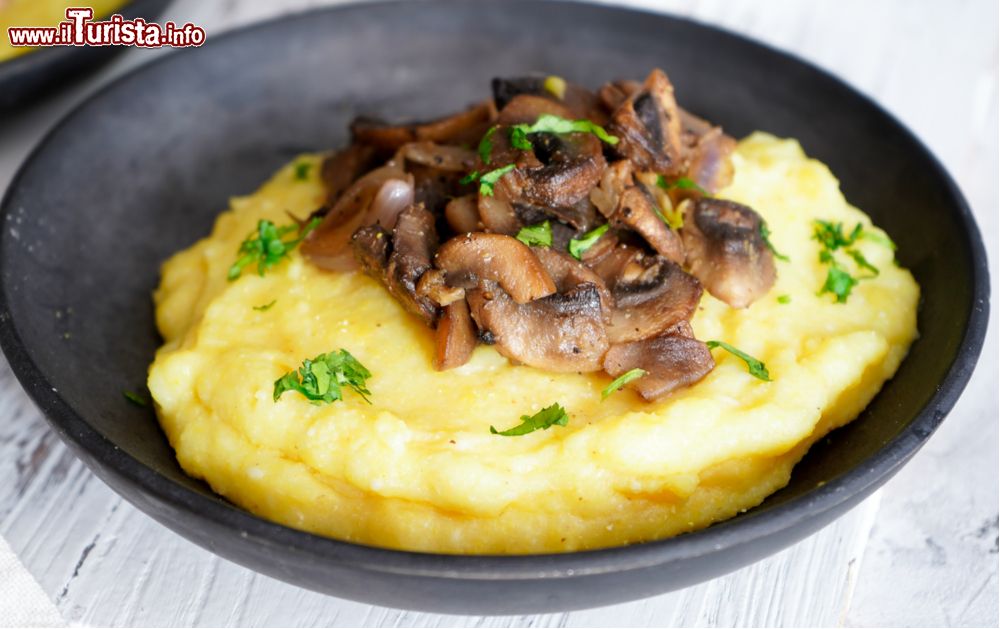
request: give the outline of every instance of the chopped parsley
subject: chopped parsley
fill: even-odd
[[[706,342],[707,347],[711,350],[720,347],[730,353],[744,361],[748,368],[748,372],[755,377],[764,381],[771,381],[768,370],[763,362],[745,353],[731,345],[721,341],[711,340]]]
[[[529,246],[539,246],[552,247],[552,231],[550,222],[546,219],[543,223],[522,227],[516,236],[516,239]]]
[[[244,267],[256,262],[259,275],[263,276],[267,270],[281,262],[305,237],[309,233],[318,226],[322,219],[317,217],[302,226],[293,224],[279,227],[269,220],[263,219],[258,222],[257,229],[249,234],[238,249],[238,258],[230,268],[227,276],[230,281],[239,278]],[[293,238],[287,239],[285,237],[293,234]]]
[[[479,193],[485,196],[493,196],[494,192],[494,187],[496,183],[502,176],[515,169],[515,164],[507,164],[509,165],[487,172],[479,177],[480,186]]]
[[[122,393],[124,398],[133,404],[137,406],[144,407],[148,407],[150,403],[146,397],[131,391],[123,391]]]
[[[846,303],[849,296],[852,290],[860,281],[854,277],[840,267],[835,260],[830,263],[826,280],[819,293],[821,295],[828,292],[834,295],[837,303]]]
[[[465,185],[471,183],[475,181],[479,178],[479,171],[472,171],[465,176],[460,179],[459,184]]]
[[[368,397],[371,393],[365,386],[367,380],[372,374],[352,355],[345,349],[339,351],[321,354],[312,359],[305,359],[297,372],[292,370],[274,382],[273,399],[276,403],[286,391],[297,391],[315,404],[334,402],[343,398],[342,386],[346,385],[352,389],[366,401],[370,403]]]
[[[663,175],[657,175],[657,185],[664,190],[669,190],[673,188],[689,190],[695,190],[708,197],[708,192],[693,180],[687,177],[682,177],[672,182],[668,182]]]
[[[761,219],[760,228],[759,226],[760,235],[763,241],[775,258],[786,262],[789,261],[788,256],[777,251],[770,239],[771,233],[765,220]]]
[[[579,238],[574,238],[569,241],[568,246],[568,250],[571,255],[579,261],[582,254],[596,243],[608,230],[611,225],[605,224],[588,232]]]
[[[294,176],[295,180],[302,181],[307,180],[311,169],[312,168],[312,164],[308,162],[300,162],[295,164],[294,169]]]
[[[271,308],[275,305],[277,300],[275,299],[268,303],[257,306],[253,306],[253,310],[261,312],[265,312]]]
[[[790,295],[784,294],[786,295],[781,295],[777,297],[777,302],[780,304],[787,304],[791,302],[791,298]]]
[[[510,132],[511,145],[522,150],[530,150],[532,145],[526,136],[533,133],[548,133],[561,134],[578,132],[579,133],[591,133],[607,144],[614,145],[620,140],[615,136],[608,134],[604,128],[587,119],[571,120],[552,114],[541,114],[534,124],[517,124],[512,126]]]
[[[491,159],[491,154],[493,146],[492,137],[498,129],[498,126],[493,126],[486,132],[480,141],[477,151],[481,161],[484,165],[489,163]],[[464,184],[469,182],[463,181]]]
[[[645,376],[648,372],[640,368],[636,368],[626,372],[611,382],[607,387],[602,390],[602,401],[611,395],[624,387],[627,383]]]
[[[539,430],[546,430],[554,425],[567,426],[569,419],[566,410],[557,403],[541,410],[533,415],[524,415],[520,417],[522,423],[507,430],[499,431],[491,425],[490,430],[491,434],[506,436],[521,436]]]
[[[865,230],[859,221],[849,234],[844,234],[843,223],[815,220],[814,225],[813,239],[820,243],[822,247],[818,259],[829,266],[826,279],[818,294],[832,293],[838,303],[846,303],[853,289],[861,280],[874,278],[879,275],[879,269],[869,262],[862,252],[852,246],[860,239],[871,240],[895,250],[895,244],[886,236],[880,233]],[[837,259],[833,253],[842,248],[846,255],[852,259],[859,270],[867,271],[871,275],[852,276]]]

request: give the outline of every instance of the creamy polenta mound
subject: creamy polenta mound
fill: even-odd
[[[717,367],[698,383],[651,404],[627,389],[600,401],[607,375],[553,373],[513,364],[489,346],[479,345],[468,364],[443,373],[432,368],[433,332],[407,312],[375,280],[359,272],[333,273],[310,266],[297,252],[262,277],[250,271],[232,283],[226,277],[240,243],[262,218],[287,223],[286,211],[303,218],[323,199],[323,187],[315,175],[301,182],[287,165],[255,194],[234,199],[209,236],[166,262],[155,298],[157,323],[165,341],[150,369],[149,382],[161,423],[184,469],[233,502],[260,516],[300,529],[344,540],[392,548],[449,553],[529,553],[599,548],[658,539],[702,528],[753,507],[789,481],[793,465],[825,433],[854,419],[896,369],[916,336],[917,285],[908,271],[895,265],[890,248],[865,239],[856,245],[881,274],[858,283],[846,304],[818,291],[828,274],[812,238],[813,220],[838,221],[878,232],[866,215],[846,202],[831,171],[822,163],[807,158],[797,142],[757,132],[740,143],[733,157],[735,177],[717,196],[751,205],[769,222],[774,246],[791,260],[777,263],[778,278],[770,292],[746,309],[735,309],[705,293],[691,324],[698,339],[722,339],[767,363],[773,382],[753,378],[738,357],[716,350]],[[347,349],[370,370],[371,405],[349,390],[341,401],[319,406],[294,393],[272,401],[273,382],[309,357],[338,348]],[[570,423],[513,439],[490,434],[489,426],[505,427],[555,400],[566,406]],[[306,159],[317,172],[321,155]]]

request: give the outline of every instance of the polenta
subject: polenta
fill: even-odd
[[[249,197],[234,198],[208,237],[166,261],[155,297],[157,324],[165,340],[150,369],[149,384],[162,425],[184,469],[233,502],[265,518],[317,534],[389,548],[448,553],[531,553],[599,548],[658,539],[705,527],[749,509],[788,482],[793,466],[819,437],[855,418],[897,368],[916,335],[918,287],[908,271],[894,264],[893,250],[873,238],[854,245],[880,273],[857,283],[845,304],[820,291],[828,272],[813,236],[814,220],[834,221],[880,234],[866,215],[846,202],[830,169],[805,155],[796,141],[756,133],[740,142],[732,157],[734,178],[717,196],[753,206],[768,223],[771,243],[790,261],[778,261],[775,286],[748,308],[736,309],[705,293],[690,324],[696,338],[724,340],[766,363],[772,381],[753,378],[738,357],[714,350],[715,368],[698,382],[653,403],[626,389],[601,401],[609,377],[601,373],[559,373],[513,363],[491,346],[479,345],[465,365],[446,371],[434,370],[434,333],[404,309],[377,281],[360,272],[329,272],[309,264],[297,250],[262,276],[249,271],[233,282],[226,276],[240,242],[263,219],[287,223],[287,213],[303,218],[323,200],[324,190],[318,177],[321,155],[300,156]],[[315,405],[297,394],[272,400],[274,381],[309,357],[343,347],[370,370],[371,405],[349,391],[336,403]],[[557,401],[568,411],[569,423],[511,438],[491,434],[489,428],[516,425],[519,416]]]

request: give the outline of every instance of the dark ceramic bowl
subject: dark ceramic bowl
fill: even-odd
[[[110,85],[69,115],[39,146],[18,174],[4,200],[0,249],[0,342],[21,382],[62,438],[108,484],[158,521],[217,554],[274,577],[330,594],[390,606],[463,613],[524,613],[582,608],[641,598],[721,575],[772,554],[828,524],[882,485],[918,450],[951,409],[975,366],[987,324],[989,287],[984,246],[965,200],[941,165],[908,130],[874,103],[816,67],[741,37],[676,18],[602,6],[511,1],[431,1],[348,6],[289,17],[216,38],[202,48],[166,55]],[[757,128],[800,139],[808,153],[826,162],[841,179],[843,190],[897,241],[900,262],[912,270],[923,290],[918,339],[899,371],[857,420],[816,445],[794,472],[790,485],[746,514],[696,533],[630,547],[555,555],[511,556],[450,556],[386,550],[322,538],[262,520],[228,503],[182,472],[151,411],[126,404],[121,391],[141,388],[158,339],[150,303],[161,260],[206,234],[231,195],[251,192],[287,159],[300,152],[343,145],[348,122],[358,112],[405,118],[437,115],[485,97],[490,77],[543,69],[592,86],[612,77],[641,77],[656,65],[668,70],[683,104],[740,136]]]
[[[60,47],[41,48],[7,61],[0,63],[0,112],[29,104],[33,99],[63,87],[87,75],[112,59],[126,47],[118,46],[86,47],[66,46]],[[132,0],[116,12],[126,19],[141,18],[152,22],[162,11],[171,0]],[[95,20],[105,19],[104,16],[97,16]],[[1,37],[7,37],[7,33],[0,33]],[[88,6],[81,2],[79,6]]]

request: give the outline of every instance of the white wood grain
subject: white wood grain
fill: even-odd
[[[997,340],[994,320],[982,362],[962,400],[926,448],[880,494],[867,502],[825,530],[780,554],[731,575],[687,589],[638,602],[567,614],[494,618],[443,616],[380,608],[318,595],[253,573],[214,556],[161,527],[111,492],[73,457],[46,426],[0,359],[0,530],[68,620],[81,625],[251,626],[692,626],[827,626],[831,625],[972,626],[997,624]],[[966,0],[962,2],[829,0],[808,3],[789,0],[629,0],[621,4],[663,9],[739,31],[796,53],[831,70],[881,102],[917,132],[950,169],[969,198],[989,244],[992,277],[997,278],[997,4],[991,0]],[[131,50],[91,81],[27,113],[0,120],[0,189],[48,125],[99,84],[160,52]],[[209,34],[288,11],[330,2],[176,1],[169,11],[170,20],[199,22]]]

